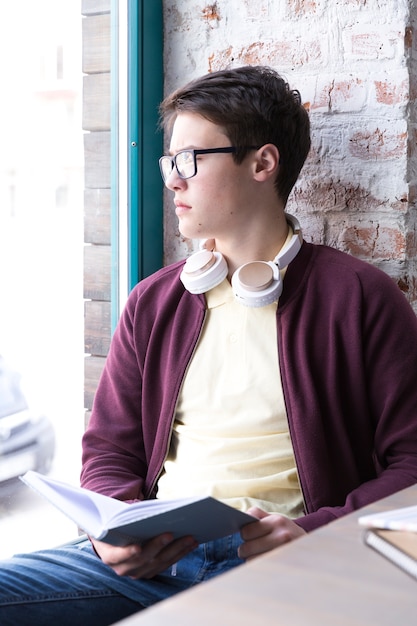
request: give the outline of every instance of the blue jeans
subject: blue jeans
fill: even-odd
[[[242,542],[240,535],[236,534],[200,546],[172,567],[150,580],[133,580],[116,574],[96,556],[88,539],[54,549],[19,555],[0,563],[0,626],[45,626],[56,624],[63,626],[83,623],[89,626],[99,626],[111,624],[177,593],[218,575],[244,562],[237,555],[237,548]]]

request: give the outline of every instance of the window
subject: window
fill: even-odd
[[[0,559],[13,553],[61,543],[75,535],[74,525],[16,480],[6,480],[33,467],[72,482],[78,482],[80,465],[80,440],[84,426],[83,377],[83,169],[81,39],[81,18],[79,5],[72,0],[22,0],[4,4],[0,26],[0,59],[3,88],[0,109],[1,142],[0,161],[0,327],[0,390],[2,401],[0,411],[0,533],[9,538],[0,545]],[[36,532],[27,533],[27,514]]]
[[[3,297],[0,312],[0,355],[4,357],[4,367],[0,367],[0,388],[9,389],[8,399],[16,401],[6,422],[0,423],[0,531],[10,539],[0,547],[0,559],[17,552],[46,547],[72,539],[76,533],[74,524],[19,482],[5,480],[38,458],[33,442],[41,431],[45,463],[35,467],[61,480],[78,484],[81,459],[81,441],[85,420],[86,395],[93,395],[95,385],[89,386],[87,358],[84,362],[84,347],[90,338],[99,346],[91,361],[97,373],[97,360],[104,360],[107,344],[95,332],[102,329],[110,303],[115,324],[124,299],[134,283],[162,266],[162,187],[157,160],[162,152],[162,135],[157,133],[157,112],[162,93],[162,4],[141,0],[111,1],[111,43],[103,34],[108,15],[88,15],[101,29],[98,46],[91,55],[92,66],[86,71],[82,37],[83,19],[79,5],[72,0],[23,0],[16,5],[9,2],[0,22],[2,75],[6,85],[13,85],[13,90],[6,90],[0,110],[2,149],[0,153],[0,289]],[[95,301],[86,294],[84,255],[95,246],[99,253],[91,272],[97,282],[96,266],[102,268],[103,249],[107,247],[112,253],[112,296]],[[110,152],[111,180],[92,177],[84,162],[84,144],[99,146],[100,159],[105,149]],[[31,438],[25,449],[6,459],[2,442],[23,427]],[[106,207],[94,223],[95,198],[111,195],[111,242],[107,225],[99,233]],[[111,132],[104,121],[106,114],[100,107],[111,74]],[[111,49],[111,61],[102,72],[94,66],[97,50],[104,56]],[[93,90],[89,112],[82,108],[82,91]],[[55,440],[54,455],[50,458],[52,439],[44,420],[51,423]],[[25,531],[28,512],[36,532],[28,535]],[[91,213],[85,218],[85,195],[89,195]],[[91,239],[83,240],[86,230],[94,234]],[[29,408],[16,402],[23,397]],[[102,175],[101,161],[95,171]],[[1,380],[2,372],[11,376]]]

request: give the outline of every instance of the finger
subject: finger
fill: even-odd
[[[131,544],[127,546],[119,547],[113,546],[104,542],[92,540],[95,550],[104,563],[108,565],[119,575],[124,576],[146,563],[153,560],[163,547],[170,544],[173,540],[173,536],[169,533],[165,533],[154,538],[147,543],[146,552],[141,544]]]
[[[133,578],[152,578],[166,569],[181,559],[198,545],[192,537],[185,537],[172,541],[165,545],[157,552],[155,552],[155,543],[150,547],[145,543],[139,558],[135,561],[131,561],[127,575]]]
[[[271,514],[257,507],[252,507],[247,510],[248,514],[252,516],[257,518],[259,520],[264,519],[264,518],[269,516]]]
[[[174,541],[167,546],[153,559],[149,561],[137,571],[134,574],[133,578],[152,578],[170,567],[179,561],[198,546],[197,542],[191,537],[183,537]]]
[[[276,531],[280,531],[280,529],[285,529],[289,518],[279,514],[269,514],[258,509],[259,513],[263,515],[258,518],[259,521],[247,524],[241,530],[241,537],[246,541],[266,536],[272,532]]]
[[[139,544],[133,544],[121,547],[119,546],[113,546],[104,542],[91,539],[95,551],[103,562],[111,566],[124,562],[135,556],[140,552],[141,548]]]
[[[164,547],[170,544],[173,540],[173,535],[166,533],[149,540],[145,545],[134,544],[120,548],[116,548],[113,546],[105,546],[101,547],[101,553],[104,561],[108,565],[120,576],[128,576],[132,573],[144,567],[156,557]]]
[[[282,515],[276,514],[272,514],[257,523],[246,526],[242,529],[241,534],[244,542],[239,549],[239,557],[246,559],[267,552],[275,548],[304,535],[305,531],[299,526],[291,520]]]
[[[271,550],[291,541],[292,537],[288,530],[284,529],[280,532],[276,531],[273,533],[266,533],[265,535],[244,541],[244,543],[239,546],[238,555],[241,559],[247,560],[259,555],[269,552]]]

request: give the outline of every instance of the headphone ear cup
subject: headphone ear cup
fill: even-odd
[[[208,250],[201,250],[188,258],[181,273],[180,278],[185,288],[192,294],[201,294],[206,292],[220,284],[226,277],[228,273],[228,267],[224,258],[219,252],[215,252]]]
[[[282,293],[283,285],[279,270],[276,264],[272,262],[258,261],[245,264],[237,269],[234,273],[231,281],[234,294],[238,301],[246,306],[253,307],[262,307],[277,301]]]

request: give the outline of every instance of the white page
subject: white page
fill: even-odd
[[[109,527],[112,528],[119,524],[126,524],[130,522],[153,517],[164,512],[171,511],[186,505],[203,500],[204,498],[197,496],[191,497],[176,499],[159,500],[155,499],[151,500],[146,500],[130,504],[126,509],[118,511],[109,518],[107,519]]]
[[[116,514],[129,508],[129,504],[79,487],[73,487],[64,483],[43,476],[33,471],[29,471],[20,479],[34,489],[65,514],[83,530],[87,533],[95,536],[101,534],[102,529],[107,525],[107,520]]]

